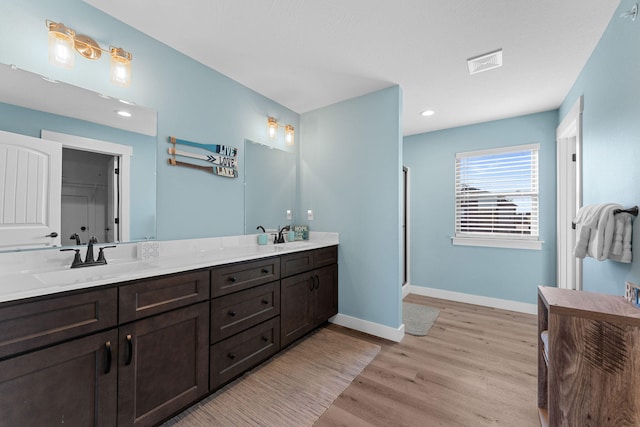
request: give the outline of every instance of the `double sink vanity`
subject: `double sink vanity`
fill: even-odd
[[[107,251],[108,265],[69,270],[70,256],[55,250],[0,254],[0,386],[2,423],[9,425],[47,425],[56,424],[105,426],[156,425],[215,391],[313,330],[338,312],[337,233],[312,233],[310,240],[275,245],[257,246],[254,236],[245,236],[119,245]],[[156,244],[151,256],[141,259],[143,245]]]

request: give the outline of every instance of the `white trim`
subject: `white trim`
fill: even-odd
[[[119,215],[120,237],[120,242],[126,242],[130,240],[130,226],[131,222],[130,197],[131,156],[133,155],[133,148],[130,146],[67,134],[50,131],[42,129],[41,132],[41,138],[62,143],[63,148],[67,148],[110,155],[119,156],[121,160],[120,167],[120,211]]]
[[[525,303],[521,302],[496,298],[463,293],[446,290],[417,286],[413,285],[410,289],[410,293],[418,295],[455,301],[465,303],[519,312],[534,315],[538,315],[538,308],[536,304]]]
[[[404,323],[398,328],[394,328],[339,313],[328,320],[329,322],[355,330],[379,337],[396,342],[400,342],[404,336]]]
[[[544,241],[540,240],[524,239],[518,239],[490,238],[468,237],[451,237],[453,245],[468,246],[493,247],[498,248],[541,250]]]
[[[530,143],[532,144],[527,144],[512,146],[499,147],[481,150],[472,151],[468,151],[456,153],[456,159],[461,158],[490,155],[493,154],[501,154],[505,153],[522,151],[531,150],[540,150],[540,143]]]
[[[406,194],[406,213],[405,211],[406,219],[405,227],[406,243],[405,241],[406,249],[405,259],[407,271],[407,283],[403,284],[403,293],[405,287],[410,283],[411,279],[411,255],[410,257],[411,249],[411,244],[410,221],[411,189],[410,179],[411,177],[411,171],[409,166],[403,166],[403,170],[406,170],[406,188],[404,189],[403,200]]]
[[[403,299],[409,294],[411,289],[411,285],[408,283],[402,286],[402,299]]]
[[[556,129],[557,163],[557,226],[556,230],[557,252],[557,287],[582,290],[582,260],[575,258],[572,254],[575,237],[575,232],[570,226],[579,208],[582,204],[581,175],[582,116],[583,108],[583,96],[580,96]],[[570,156],[575,153],[576,161],[572,161]]]

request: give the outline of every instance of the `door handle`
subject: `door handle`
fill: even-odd
[[[54,231],[44,237],[49,237],[53,238],[58,237],[58,233]]]
[[[129,333],[126,337],[127,349],[127,357],[125,363],[125,365],[130,365],[132,361],[133,355],[133,348],[132,337]]]
[[[105,344],[106,357],[106,361],[105,365],[104,374],[108,374],[110,372],[112,361],[112,357],[111,342],[108,340]]]

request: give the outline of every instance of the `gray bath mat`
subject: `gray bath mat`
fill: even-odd
[[[402,309],[403,307],[403,322],[405,326],[405,333],[418,336],[426,336],[439,314],[439,310],[428,306],[403,302]]]

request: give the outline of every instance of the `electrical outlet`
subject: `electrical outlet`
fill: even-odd
[[[313,211],[311,209],[307,211],[307,219],[310,221],[314,219],[313,215]]]
[[[286,212],[286,216],[287,220],[292,220],[292,214],[291,210],[287,210]]]

